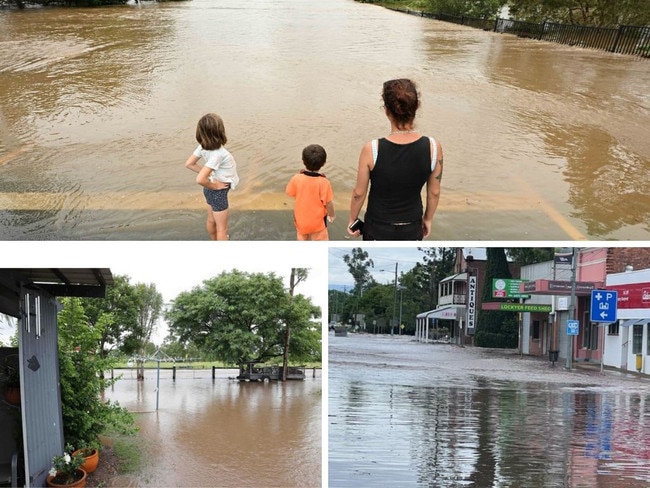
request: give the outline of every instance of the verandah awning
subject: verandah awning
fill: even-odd
[[[459,307],[454,305],[450,305],[442,307],[430,311],[421,313],[416,316],[418,318],[433,318],[447,320],[456,320],[458,317],[458,311]]]

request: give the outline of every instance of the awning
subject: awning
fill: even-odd
[[[646,325],[650,322],[650,318],[646,318],[640,319],[636,318],[634,319],[626,319],[620,326],[624,327],[628,327],[634,325]]]
[[[431,311],[418,314],[416,318],[433,318],[447,320],[456,320],[458,316],[458,307],[454,305],[449,305],[447,306],[441,307]]]
[[[631,326],[636,323],[639,319],[626,319],[628,320],[624,320],[620,325],[622,327],[627,327]]]

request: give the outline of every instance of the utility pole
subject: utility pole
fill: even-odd
[[[397,280],[398,266],[398,262],[396,262],[395,267],[394,288],[394,297],[393,318],[391,324],[391,337],[393,334],[393,329],[395,324],[396,318],[397,295]]]
[[[577,269],[576,248],[572,248],[572,264],[571,287],[571,293],[569,309],[569,319],[575,320],[575,315],[576,285],[576,273]],[[567,333],[567,348],[566,369],[572,369],[573,342],[575,336],[569,335]]]

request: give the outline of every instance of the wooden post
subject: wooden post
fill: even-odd
[[[216,367],[214,366],[212,366],[212,377],[213,381],[215,379],[215,375]]]
[[[176,379],[176,367],[174,364],[172,370],[173,370],[173,374],[172,378],[174,382]]]

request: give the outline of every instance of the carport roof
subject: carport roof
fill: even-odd
[[[66,296],[85,297],[105,297],[106,286],[114,283],[111,271],[107,268],[6,268],[0,270],[0,312],[15,316],[18,312],[18,301],[21,287],[35,287],[45,290],[53,296],[62,297]]]

